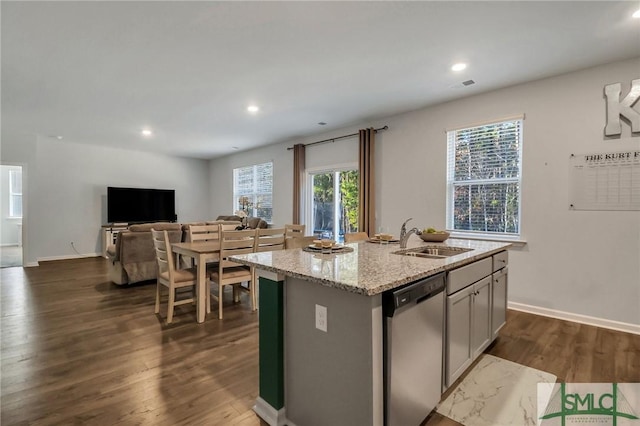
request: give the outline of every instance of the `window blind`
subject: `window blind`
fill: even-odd
[[[447,132],[448,146],[447,169],[447,228],[458,231],[470,232],[520,234],[520,207],[522,128],[522,119],[517,119],[451,131]]]

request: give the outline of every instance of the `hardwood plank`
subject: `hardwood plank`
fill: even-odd
[[[244,294],[240,304],[233,304],[229,294],[225,302],[225,319],[219,322],[215,308],[203,324],[197,324],[195,306],[187,305],[177,307],[173,324],[165,325],[165,304],[159,317],[153,314],[155,282],[122,287],[112,284],[107,277],[106,260],[101,257],[47,262],[36,268],[4,268],[0,270],[0,307],[1,405],[0,424],[5,425],[48,425],[71,424],[94,425],[191,425],[195,424],[252,426],[265,424],[251,411],[258,393],[258,319]],[[567,322],[509,310],[508,321],[496,342],[487,349],[487,353],[555,374],[562,381],[591,382],[640,382],[640,336]],[[433,412],[424,425],[452,426],[458,423]]]
[[[155,282],[121,288],[109,282],[106,273],[106,259],[91,258],[68,261],[48,262],[37,268],[4,268],[1,275],[0,302],[2,309],[1,335],[2,377],[2,412],[0,420],[3,425],[31,424],[36,425],[72,424],[94,425],[117,424],[263,424],[251,409],[258,392],[257,345],[257,313],[252,313],[245,297],[240,304],[232,304],[230,294],[225,304],[225,319],[221,321],[211,315],[203,325],[195,323],[195,306],[188,305],[177,307],[173,324],[166,326],[164,313],[157,317],[153,312]]]

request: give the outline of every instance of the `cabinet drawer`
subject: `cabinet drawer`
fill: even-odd
[[[493,255],[493,270],[494,272],[498,270],[507,266],[508,262],[508,251],[504,251],[500,252]]]
[[[455,269],[449,272],[447,283],[447,294],[452,294],[477,281],[491,274],[492,272],[492,258],[488,257],[457,269]]]

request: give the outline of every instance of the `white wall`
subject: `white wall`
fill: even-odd
[[[621,81],[626,94],[632,79],[640,78],[640,58],[637,58],[499,90],[344,129],[298,142],[309,142],[354,132],[364,127],[389,125],[389,130],[376,135],[376,223],[398,230],[403,220],[413,216],[413,226],[444,228],[446,196],[446,129],[524,113],[522,212],[522,236],[528,243],[523,247],[513,249],[510,254],[510,301],[610,320],[640,325],[640,211],[570,211],[568,207],[569,154],[637,149],[640,145],[640,136],[630,134],[628,126],[624,125],[622,138],[605,140],[603,136],[606,112],[603,91],[604,85]],[[291,219],[291,195],[292,153],[283,149],[294,143],[286,143],[211,161],[212,195],[231,204],[231,168],[271,158],[280,158],[275,166],[274,223],[285,223]],[[336,150],[333,157],[339,162],[340,141],[323,147]],[[307,149],[307,164],[314,162],[312,150]],[[225,182],[220,189],[212,189],[220,181]]]
[[[329,169],[337,165],[350,164],[358,164],[359,157],[358,146],[358,136],[347,138],[336,141],[305,147],[305,156],[306,168],[312,170]]]
[[[301,138],[293,142],[289,141],[211,160],[210,165],[210,194],[213,206],[213,216],[232,214],[233,204],[233,168],[273,161],[274,165],[273,201],[274,207],[272,221],[273,226],[280,226],[292,222],[293,210],[292,196],[293,186],[293,152],[287,149],[297,143],[310,143],[326,137]],[[358,164],[358,141],[357,137],[335,142],[306,147],[306,161],[307,167],[316,169],[340,164],[353,163]],[[344,133],[340,131],[327,133],[326,138],[339,136]]]
[[[441,228],[445,226],[446,139],[444,129],[524,113],[522,204],[522,236],[528,243],[523,248],[512,250],[510,260],[510,301],[579,314],[640,325],[640,211],[570,211],[568,198],[569,154],[639,149],[640,136],[632,137],[626,124],[622,139],[605,140],[603,134],[606,110],[602,91],[606,84],[622,82],[625,94],[632,79],[640,78],[640,59],[635,59],[516,86],[398,116],[384,122],[391,127],[378,145],[379,193],[378,216],[398,227],[403,218],[414,216],[414,225]]]
[[[43,260],[77,256],[69,243],[73,241],[78,252],[89,255],[101,253],[101,225],[106,224],[106,192],[108,186],[116,186],[175,189],[178,220],[182,222],[209,219],[211,215],[208,190],[208,161],[181,158],[117,149],[45,139],[28,140],[28,148],[13,146],[21,142],[3,134],[2,146],[3,162],[7,160],[26,163],[28,181],[22,183],[27,185],[28,204],[23,221],[26,233],[25,240],[25,265],[32,265],[38,260]]]
[[[291,220],[293,207],[292,198],[293,152],[286,149],[290,144],[282,143],[212,160],[209,164],[210,174],[209,178],[210,196],[212,207],[212,218],[221,215],[230,215],[234,213],[233,198],[233,169],[235,168],[273,161],[273,205],[278,207],[273,209],[272,221],[273,225],[283,225]]]
[[[17,166],[3,166],[0,167],[0,194],[1,198],[0,203],[0,245],[6,246],[11,245],[17,245],[19,241],[19,229],[18,224],[21,224],[22,220],[14,218],[9,218],[10,190],[10,185],[9,172],[12,170],[21,170],[21,168]]]

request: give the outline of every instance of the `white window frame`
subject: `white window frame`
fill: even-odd
[[[263,192],[259,192],[257,187],[258,179],[258,169],[262,166],[270,164],[271,168],[271,217],[269,218],[261,218],[266,220],[268,224],[272,224],[273,214],[273,161],[269,161],[265,162],[236,168],[233,169],[232,183],[233,187],[232,213],[238,211],[239,207],[237,203],[238,198],[242,196],[248,196],[252,204],[248,209],[247,214],[249,216],[257,216],[257,205],[256,201],[258,196],[263,194]],[[237,178],[240,171],[244,171],[250,169],[253,171],[252,191],[248,192],[240,192],[236,186],[237,182]]]
[[[523,127],[524,115],[505,118],[471,125],[455,129],[447,130],[447,189],[446,212],[446,228],[455,236],[469,238],[514,241],[519,241],[522,233],[522,217],[521,213],[522,205],[522,163],[523,141]],[[471,180],[456,180],[454,175],[455,169],[454,151],[457,132],[488,126],[504,124],[509,122],[518,122],[518,129],[517,133],[519,141],[518,158],[518,176],[507,178],[494,178]],[[456,186],[466,185],[489,184],[509,184],[516,183],[517,187],[518,208],[517,215],[518,227],[517,232],[506,232],[484,231],[460,229],[455,229],[454,214],[454,196]]]
[[[22,198],[22,184],[19,192],[14,191],[14,181],[18,173],[22,174],[21,170],[9,170],[9,218],[14,219],[22,219],[23,215],[17,215],[15,211],[16,209],[16,199],[18,196],[20,200],[21,212],[23,207]]]

